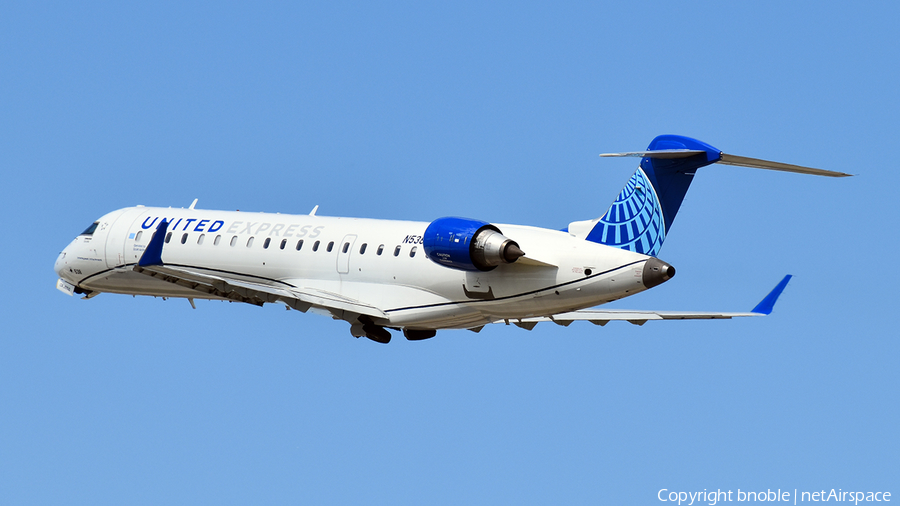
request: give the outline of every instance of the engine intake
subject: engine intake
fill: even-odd
[[[423,245],[426,255],[434,262],[450,268],[469,271],[489,271],[504,263],[513,263],[519,258],[525,255],[516,242],[504,236],[497,227],[483,221],[453,217],[445,217],[433,221],[427,228],[423,237]]]

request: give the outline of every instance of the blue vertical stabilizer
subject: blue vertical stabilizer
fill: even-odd
[[[721,151],[707,144],[691,138],[674,135],[661,135],[652,140],[646,152],[640,152],[643,156],[639,167],[607,211],[586,236],[587,240],[653,256],[657,255],[680,207],[693,178],[696,169],[717,162],[721,157]]]

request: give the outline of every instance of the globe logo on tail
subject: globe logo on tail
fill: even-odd
[[[665,239],[665,227],[660,203],[655,190],[643,170],[639,168],[633,175],[604,216],[600,220],[588,236],[588,240],[652,256],[657,255]]]

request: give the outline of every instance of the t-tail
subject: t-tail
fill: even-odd
[[[641,156],[641,164],[605,214],[597,219],[571,223],[566,231],[574,235],[583,237],[587,240],[653,256],[657,256],[698,168],[716,163],[832,177],[845,177],[849,174],[725,154],[720,150],[701,141],[687,137],[675,135],[661,135],[652,140],[646,151],[602,154],[601,157]]]

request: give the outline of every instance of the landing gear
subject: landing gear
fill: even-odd
[[[388,344],[392,337],[390,332],[383,327],[372,324],[364,324],[363,329],[366,337],[373,341],[383,344]]]
[[[436,335],[436,330],[425,330],[403,329],[403,333],[407,340],[414,341],[422,340],[431,338]]]
[[[388,344],[392,336],[388,329],[380,325],[375,324],[369,317],[365,316],[358,317],[358,322],[351,325],[351,334],[355,337],[366,337],[371,340],[383,344]],[[407,340],[414,341],[429,339],[436,335],[436,330],[424,329],[404,329],[402,331]],[[398,328],[390,327],[394,330],[402,330]]]
[[[368,316],[362,316],[358,318],[359,323],[351,324],[351,334],[355,337],[366,337],[369,339],[378,343],[385,344],[389,343],[392,337],[390,332],[382,326],[375,324]]]

